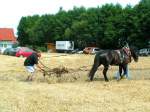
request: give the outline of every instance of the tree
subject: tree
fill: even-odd
[[[82,48],[93,45],[93,44],[101,48],[108,49],[114,49],[118,48],[119,39],[120,40],[127,41],[132,45],[136,46],[140,48],[145,47],[147,46],[149,41],[150,27],[150,1],[148,0],[141,0],[139,4],[134,7],[128,5],[124,8],[119,4],[114,5],[112,4],[106,4],[101,7],[93,8],[89,8],[87,9],[83,7],[74,7],[73,10],[65,11],[64,11],[62,7],[60,8],[59,12],[53,15],[49,14],[47,14],[40,16],[36,15],[32,16],[22,17],[18,26],[18,39],[21,45],[25,45],[44,46],[45,44],[46,43],[51,42],[55,43],[55,41],[60,40],[66,40],[75,41],[75,47]],[[119,48],[121,47],[120,45]]]

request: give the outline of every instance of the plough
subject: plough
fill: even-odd
[[[88,67],[92,65],[85,66],[75,69],[69,69],[63,66],[60,66],[56,68],[51,69],[43,64],[41,61],[39,61],[42,66],[44,67],[42,71],[44,77],[47,76],[52,76],[50,75],[55,74],[57,78],[58,77],[59,77],[63,76],[61,75],[67,73],[72,73],[80,71],[88,71],[87,68]],[[82,69],[85,68],[87,69]]]
[[[67,73],[69,72],[67,68],[63,67],[58,67],[60,68],[47,69],[49,70],[44,69],[43,72],[43,74],[44,78],[47,74],[47,76],[51,76],[52,74],[56,74],[56,77],[61,77],[62,74]]]

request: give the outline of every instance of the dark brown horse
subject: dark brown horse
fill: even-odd
[[[99,51],[96,55],[94,61],[94,63],[90,72],[89,75],[90,80],[92,81],[95,73],[100,65],[103,65],[104,66],[103,73],[105,80],[106,81],[108,81],[107,75],[107,71],[109,67],[109,65],[114,65],[119,66],[119,71],[120,75],[121,79],[123,76],[121,75],[122,73],[122,69],[124,70],[124,74],[127,70],[127,64],[131,62],[133,56],[134,61],[137,62],[138,60],[138,54],[135,49],[131,48],[121,48],[123,49],[115,50],[107,50]]]

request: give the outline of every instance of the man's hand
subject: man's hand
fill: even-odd
[[[45,71],[44,68],[40,68],[42,69],[40,70],[44,72]]]

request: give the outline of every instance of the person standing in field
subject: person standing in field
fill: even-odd
[[[126,76],[127,79],[130,79],[129,72],[128,64],[124,65],[124,70],[122,66],[119,66],[119,69],[117,73],[116,74],[117,80],[120,79],[120,73],[122,73],[122,69],[124,71],[123,76]],[[128,43],[126,41],[123,43],[123,47],[122,48],[124,52],[128,55],[130,55],[130,49]],[[121,55],[121,59],[122,61],[120,62],[123,62],[123,58]],[[131,59],[128,60],[131,62]]]
[[[36,71],[35,66],[37,67],[42,71],[43,71],[42,67],[39,63],[39,58],[40,60],[41,55],[40,51],[35,51],[37,52],[33,52],[30,56],[25,59],[24,64],[25,67],[29,74],[26,80],[28,81],[32,81],[34,76],[35,76],[35,69]]]

